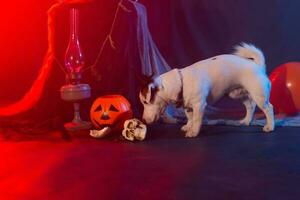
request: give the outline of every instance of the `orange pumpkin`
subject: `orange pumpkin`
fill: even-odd
[[[106,126],[110,127],[114,130],[122,130],[124,122],[128,119],[132,119],[133,115],[130,104],[126,98],[120,95],[105,95],[107,96],[102,96],[96,99],[93,103],[90,112],[90,116],[91,120],[95,127],[100,129]]]

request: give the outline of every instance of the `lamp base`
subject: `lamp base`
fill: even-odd
[[[85,130],[91,129],[92,125],[92,123],[91,122],[83,121],[78,121],[74,122],[75,121],[64,124],[64,128],[68,131],[73,131],[71,132]]]
[[[62,86],[60,90],[61,98],[66,101],[73,102],[78,102],[78,101],[86,99],[90,97],[91,95],[91,89],[89,85],[87,84],[79,84],[71,85],[73,84],[70,84]]]
[[[90,97],[90,90],[91,90],[88,84],[79,84],[75,85],[69,84],[62,87],[60,88],[61,98],[66,101],[73,102],[74,110],[74,117],[73,121],[65,124],[64,127],[67,131],[73,132],[77,131],[90,129],[92,127],[92,123],[91,122],[83,121],[81,120],[80,115],[79,102]]]

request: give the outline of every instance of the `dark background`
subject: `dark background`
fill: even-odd
[[[213,56],[217,54],[230,53],[233,46],[243,41],[253,43],[264,51],[266,58],[268,74],[278,65],[286,62],[299,60],[300,34],[299,12],[300,2],[296,0],[283,1],[279,0],[254,0],[250,1],[240,0],[153,0],[149,1],[139,1],[147,7],[150,30],[157,45],[169,64],[173,67],[183,67],[199,60]],[[50,0],[29,0],[25,2],[20,0],[2,4],[0,10],[0,102],[7,102],[14,101],[22,97],[29,88],[36,77],[43,61],[43,57],[47,49],[47,19],[46,10],[56,1]],[[88,70],[84,75],[84,81],[92,85],[94,97],[108,93],[120,93],[128,97],[134,104],[138,103],[134,99],[137,92],[137,87],[129,67],[139,68],[138,57],[135,36],[135,21],[136,17],[133,11],[129,13],[121,11],[113,36],[117,49],[113,50],[107,47],[97,67],[102,77],[100,81],[96,81]],[[85,56],[87,66],[94,62],[101,45],[108,31],[112,21],[118,0],[95,0],[92,4],[81,7],[80,20],[80,40]],[[57,46],[56,55],[62,63],[68,40],[68,9],[63,9],[56,18],[57,29],[56,40]],[[64,84],[64,75],[56,65],[56,70],[47,84],[55,87],[47,87],[48,98],[52,99],[51,94],[58,94],[59,86]],[[132,11],[132,6],[125,2],[124,4]]]

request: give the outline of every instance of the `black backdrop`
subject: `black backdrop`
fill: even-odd
[[[296,0],[283,1],[279,0],[254,0],[250,1],[242,0],[157,0],[141,1],[148,10],[149,25],[154,39],[166,60],[173,67],[183,67],[199,60],[218,54],[228,53],[232,51],[232,46],[244,41],[253,43],[262,49],[266,55],[268,74],[276,66],[285,62],[300,60],[300,24],[298,23],[300,2]],[[4,4],[1,8],[0,59],[0,96],[1,102],[20,98],[30,86],[37,74],[47,47],[46,9],[55,2],[51,0],[44,1],[30,0],[22,7],[17,2]],[[107,47],[97,67],[103,78],[99,81],[95,81],[88,71],[85,75],[85,81],[92,85],[94,97],[108,93],[121,93],[128,97],[134,105],[138,104],[136,100],[137,84],[128,67],[139,68],[134,30],[135,16],[133,12],[121,12],[113,37],[116,43],[117,51]],[[92,64],[109,29],[118,0],[95,0],[92,4],[81,8],[80,29],[80,40],[85,54],[87,66]],[[68,37],[68,12],[64,10],[57,17],[57,56],[62,63]],[[59,106],[63,104],[57,97],[59,86],[64,83],[64,76],[56,65],[57,69],[48,83],[47,96],[49,103],[55,102]],[[131,9],[130,4],[125,4]]]
[[[219,54],[230,52],[232,46],[242,41],[254,43],[265,52],[269,72],[277,65],[289,61],[299,60],[300,52],[300,41],[299,36],[300,30],[299,17],[300,2],[296,0],[283,1],[281,0],[265,0],[261,1],[257,0],[248,1],[244,0],[228,0],[224,1],[216,0],[171,0],[163,1],[155,0],[145,2],[148,9],[150,17],[149,18],[151,30],[158,45],[170,64],[179,67],[187,65],[204,58]]]

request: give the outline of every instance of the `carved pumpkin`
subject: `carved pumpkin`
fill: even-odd
[[[105,95],[107,96],[102,96],[96,99],[93,103],[90,112],[90,116],[91,120],[95,127],[100,129],[107,126],[110,127],[114,130],[122,130],[124,122],[129,119],[131,119],[133,115],[130,104],[126,98],[120,95]]]

